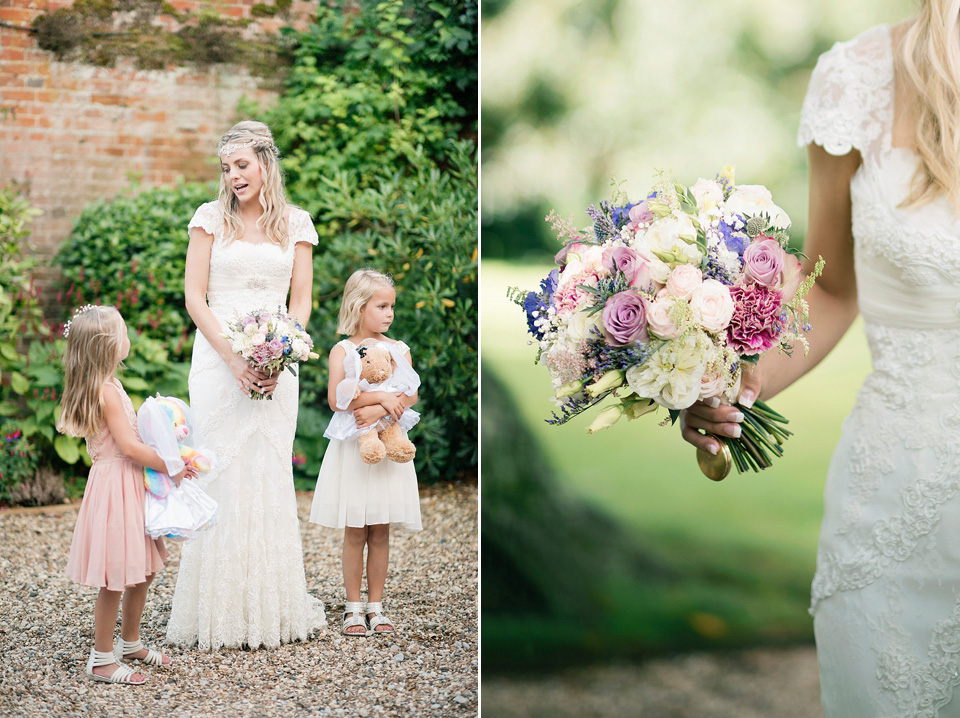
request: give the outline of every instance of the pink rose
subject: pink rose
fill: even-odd
[[[735,308],[729,324],[728,342],[740,355],[753,355],[765,352],[776,344],[782,331],[780,322],[782,295],[780,291],[758,284],[747,284],[742,286],[735,286],[729,289]]]
[[[646,306],[642,297],[633,291],[622,291],[608,298],[602,311],[601,322],[607,344],[611,346],[624,346],[637,341],[647,341],[648,337],[646,329]]]
[[[689,264],[680,264],[674,268],[666,282],[666,290],[671,295],[686,300],[690,298],[696,288],[700,286],[702,279],[702,273],[700,269],[693,265]]]
[[[693,291],[690,302],[694,315],[694,321],[708,332],[716,333],[727,327],[731,320],[734,310],[734,302],[731,296],[731,290],[725,285],[714,279],[706,279]]]
[[[783,301],[786,303],[790,302],[796,294],[797,289],[802,278],[802,269],[801,264],[795,255],[785,253],[785,259],[782,280],[782,287]]]
[[[701,387],[699,399],[701,400],[720,396],[726,387],[725,378],[720,370],[716,370],[712,372],[705,372],[701,378]]]
[[[658,338],[667,340],[676,338],[680,333],[671,316],[671,311],[676,301],[674,297],[667,295],[648,305],[646,318],[649,331]]]
[[[618,270],[625,276],[629,285],[646,288],[651,282],[649,267],[647,260],[636,251],[628,247],[618,246],[604,251],[603,262],[603,267],[612,274]]]
[[[654,218],[652,211],[649,208],[649,200],[646,199],[641,202],[633,206],[629,211],[628,215],[630,220],[627,226],[630,232],[635,232],[640,224],[649,224]]]
[[[760,284],[771,287],[778,285],[784,264],[785,253],[776,240],[769,238],[762,239],[758,236],[746,249],[743,254],[744,270],[746,277]]]

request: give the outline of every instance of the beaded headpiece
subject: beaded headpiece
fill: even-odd
[[[72,322],[74,320],[85,312],[98,307],[98,305],[87,304],[76,309],[71,320],[64,325],[63,332],[64,339],[68,337]]]
[[[218,150],[218,156],[224,157],[228,157],[235,152],[244,149],[251,147],[257,144],[257,139],[242,143],[229,143],[225,145]]]

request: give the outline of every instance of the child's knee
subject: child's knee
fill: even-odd
[[[389,540],[389,524],[376,524],[368,526],[368,544],[381,545],[386,544]]]

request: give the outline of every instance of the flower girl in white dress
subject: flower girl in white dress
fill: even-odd
[[[396,293],[391,278],[374,270],[358,270],[346,282],[339,318],[338,333],[350,335],[330,351],[328,401],[335,414],[325,434],[330,441],[325,453],[317,482],[310,519],[314,523],[344,530],[342,565],[347,598],[342,629],[343,634],[356,636],[394,632],[393,624],[384,616],[381,604],[388,564],[390,524],[410,530],[421,530],[421,522],[416,473],[412,462],[398,463],[386,458],[375,464],[364,463],[355,432],[372,427],[385,417],[392,416],[405,430],[416,423],[417,415],[409,409],[416,402],[419,379],[411,366],[409,349],[403,343],[388,339],[385,335],[393,321]],[[338,408],[338,387],[342,397],[346,383],[351,397],[357,382],[356,372],[349,379],[347,370],[360,347],[371,344],[384,344],[390,349],[395,364],[394,377],[404,389],[394,392],[366,391],[351,401],[341,400]],[[367,549],[367,604],[360,601],[364,545]]]

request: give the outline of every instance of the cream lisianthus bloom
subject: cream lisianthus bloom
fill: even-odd
[[[609,427],[616,423],[620,418],[623,412],[621,405],[616,405],[605,408],[601,411],[590,425],[586,428],[587,434],[592,434]]]
[[[669,409],[685,409],[699,398],[702,377],[706,367],[703,358],[703,341],[708,341],[697,332],[690,332],[679,338],[670,340],[642,365],[631,367],[626,373],[627,385],[639,396],[653,399],[659,404]]]

